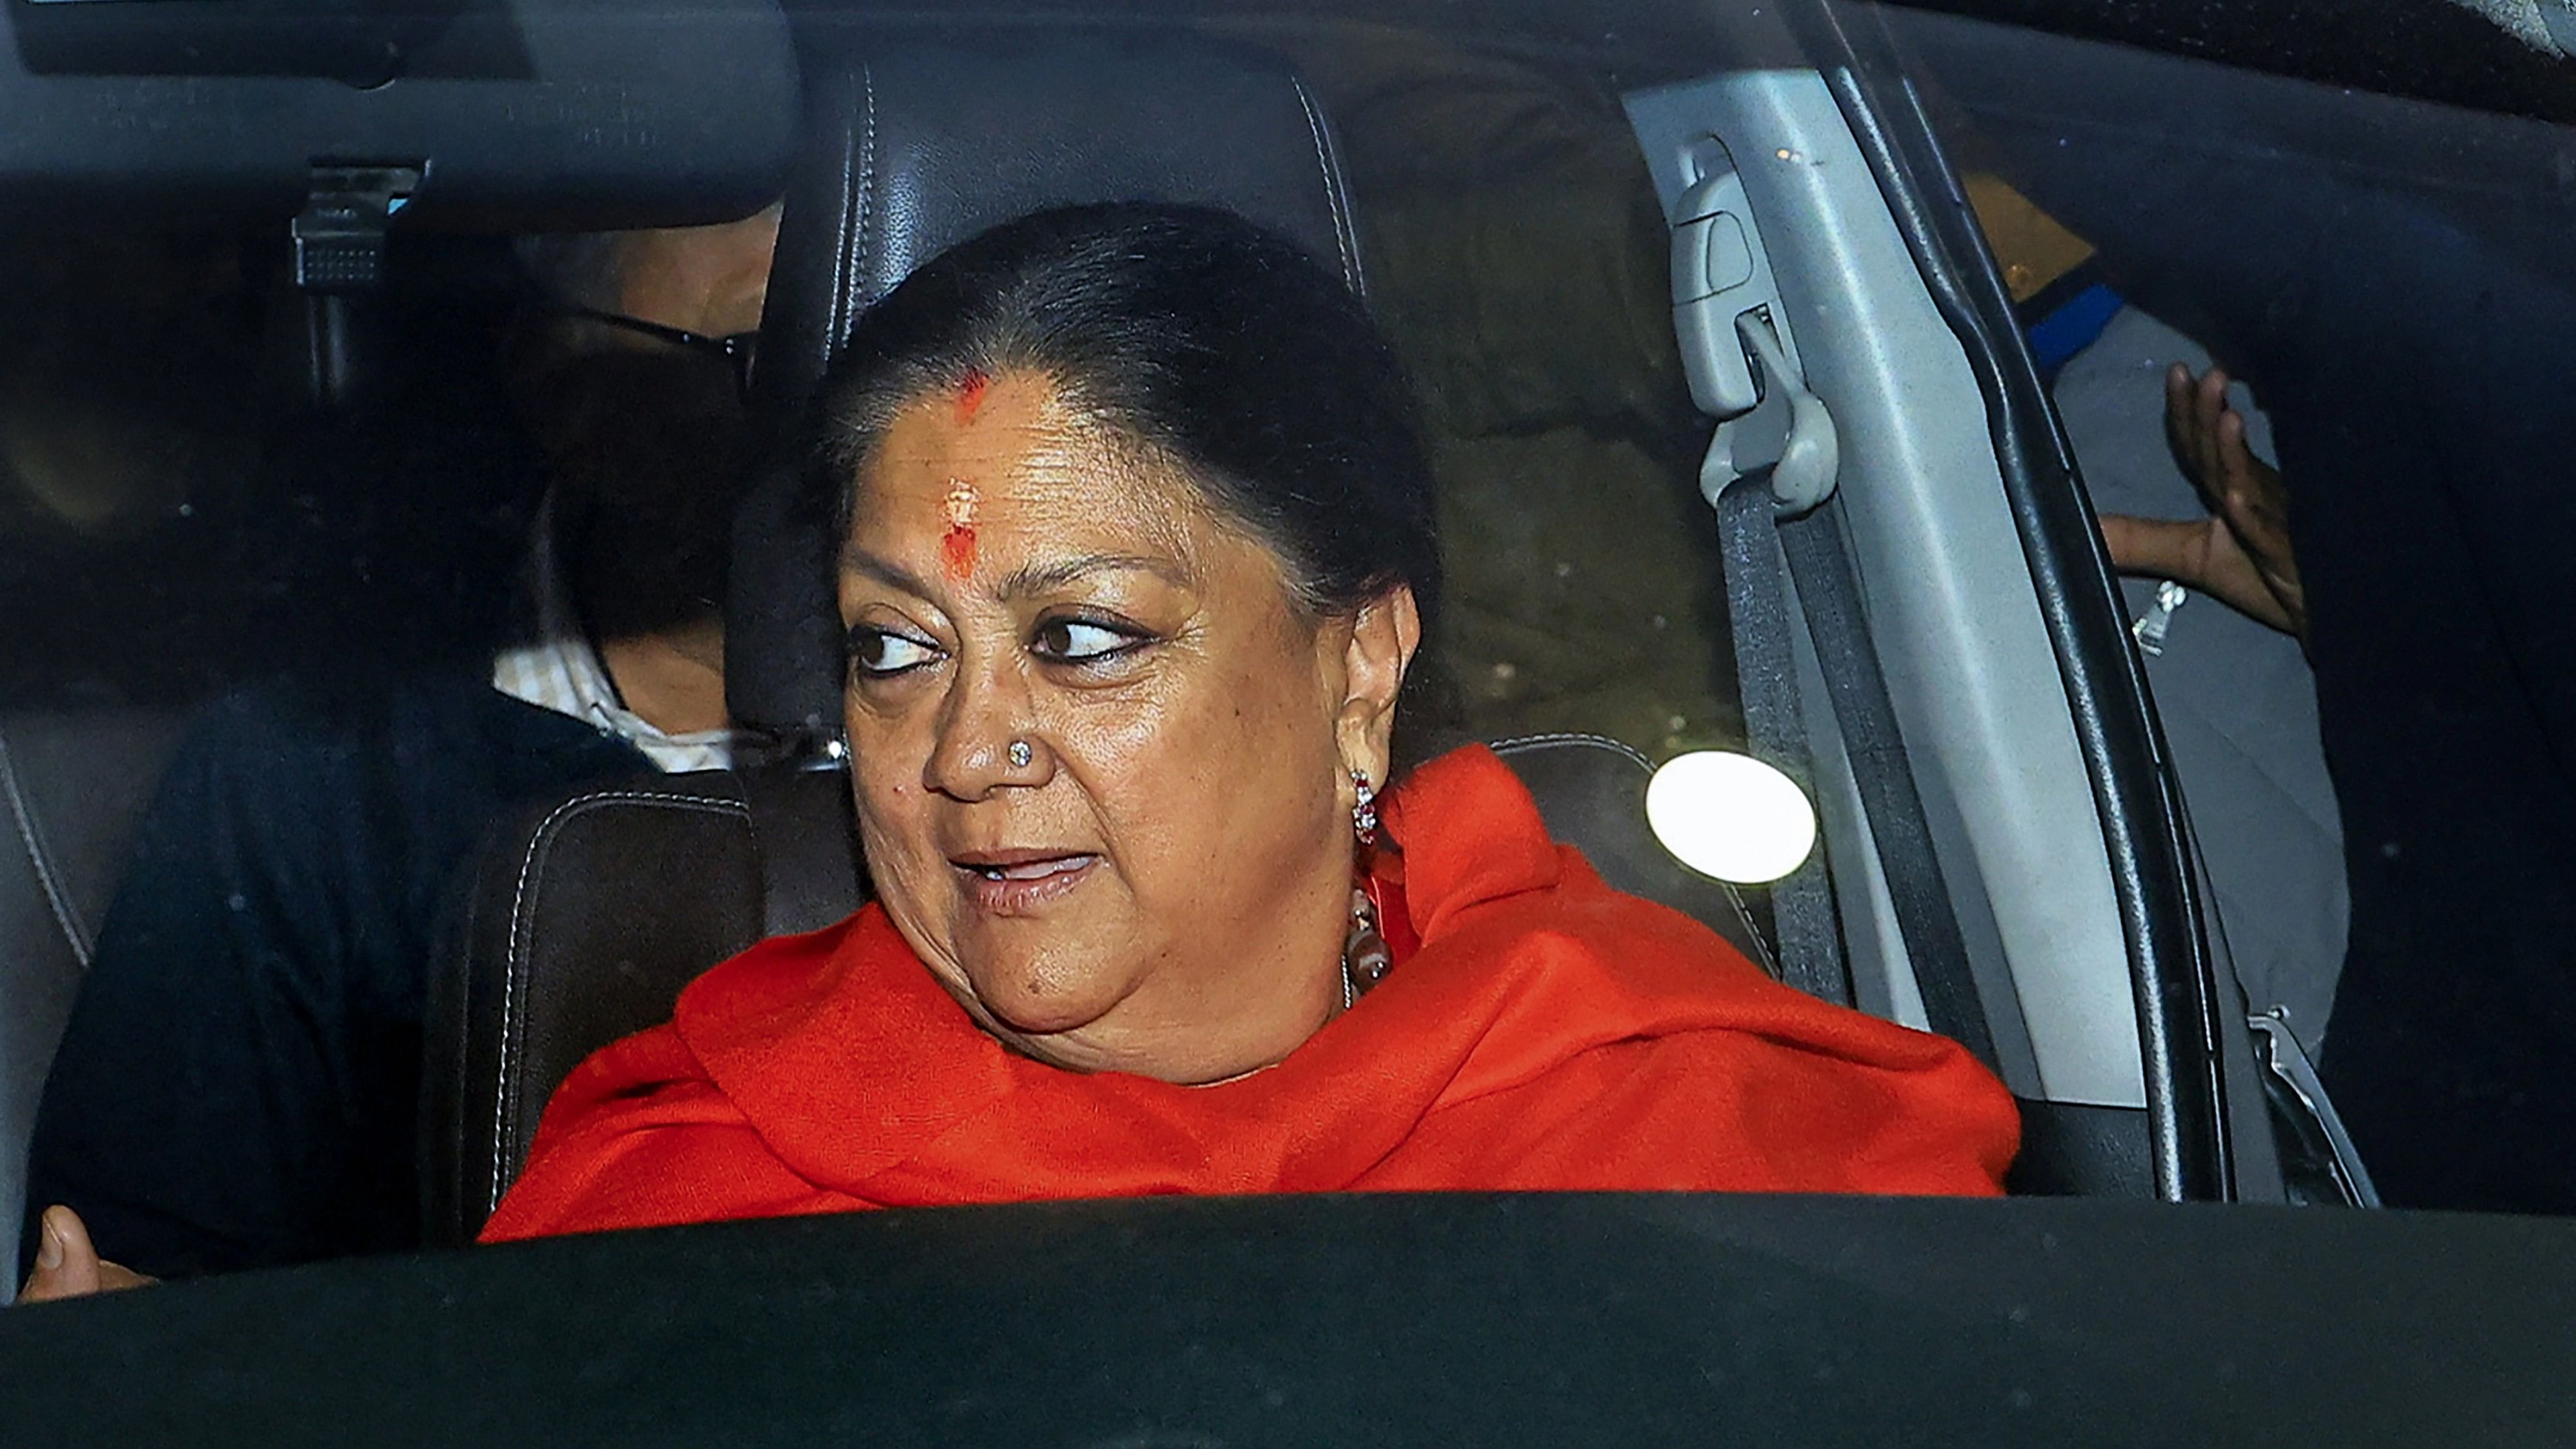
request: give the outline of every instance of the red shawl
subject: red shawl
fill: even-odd
[[[689,986],[671,1023],[615,1043],[581,1064],[549,1103],[524,1174],[484,1230],[487,1242],[610,1228],[886,1207],[1152,1194],[1445,1189],[1661,1189],[1993,1194],[2017,1146],[2017,1115],[2006,1090],[1954,1043],[1817,1001],[1771,980],[1702,924],[1607,887],[1574,849],[1551,844],[1530,796],[1490,752],[1471,746],[1420,769],[1390,801],[1385,829],[1401,846],[1402,897],[1415,943],[1378,987],[1277,1066],[1222,1085],[1192,1088],[1121,1073],[1074,1074],[1013,1054],[972,1024],[873,904],[830,930],[758,944]]]

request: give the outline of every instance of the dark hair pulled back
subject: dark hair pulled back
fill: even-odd
[[[837,537],[847,537],[859,474],[893,418],[912,401],[1013,369],[1045,373],[1076,410],[1179,467],[1214,508],[1274,551],[1301,602],[1318,617],[1347,616],[1400,583],[1411,587],[1429,641],[1440,613],[1441,580],[1434,491],[1408,385],[1397,359],[1350,288],[1291,241],[1222,209],[1125,202],[1048,209],[988,230],[927,261],[860,318],[820,388],[816,490],[833,503]],[[1418,654],[1402,695],[1396,756],[1399,770],[1418,759],[1413,746],[1447,714],[1436,668]]]

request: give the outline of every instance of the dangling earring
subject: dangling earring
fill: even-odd
[[[1351,922],[1343,957],[1343,992],[1345,1009],[1385,977],[1391,966],[1391,951],[1378,926],[1375,906],[1365,891],[1355,887],[1352,893]]]
[[[1343,1003],[1346,1010],[1363,994],[1384,978],[1391,966],[1391,951],[1379,928],[1375,905],[1363,887],[1354,885],[1351,898],[1351,920],[1343,955]],[[1377,793],[1366,771],[1354,767],[1350,772],[1356,794],[1351,819],[1358,846],[1363,852],[1374,846],[1378,832]]]

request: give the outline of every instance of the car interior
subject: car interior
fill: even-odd
[[[436,1045],[425,1110],[427,1199],[439,1241],[469,1242],[523,1160],[546,1094],[584,1054],[666,1017],[681,984],[763,935],[817,929],[857,907],[861,885],[837,745],[840,673],[826,539],[790,495],[800,480],[782,473],[746,502],[737,530],[728,687],[737,724],[767,740],[766,759],[708,781],[637,780],[543,802],[476,873],[457,959],[437,975],[428,1040]],[[1297,237],[1367,292],[1335,136],[1308,87],[1275,55],[1189,35],[1031,37],[973,47],[896,32],[851,34],[845,71],[809,85],[808,149],[790,182],[765,321],[762,386],[783,402],[810,391],[846,323],[920,260],[1001,220],[1050,204],[1138,195],[1225,205]],[[1687,911],[1759,958],[1765,950],[1734,891],[1680,867],[1644,830],[1645,756],[1606,736],[1562,732],[1492,742],[1531,786],[1551,824],[1625,887]],[[614,991],[599,990],[603,961],[618,962]]]
[[[1550,196],[1497,183],[1400,212],[1407,109],[1440,82],[1495,91],[1514,68],[1558,78],[1627,155],[1608,188],[1637,207],[1600,224],[1639,241],[1650,290],[1627,299],[1655,328],[1661,436],[1615,446],[1678,461],[1658,512],[1603,522],[1609,537],[1660,528],[1716,588],[1669,606],[1713,623],[1653,643],[1740,697],[1755,748],[1787,753],[1822,817],[1815,895],[1721,884],[1679,865],[1648,828],[1642,801],[1655,764],[1687,747],[1743,742],[1732,701],[1586,720],[1580,703],[1508,708],[1509,658],[1467,660],[1468,719],[1532,789],[1549,824],[1619,887],[1686,912],[1787,978],[1886,1017],[1975,1041],[2025,1107],[2019,1192],[2281,1202],[2280,1115],[2232,978],[2203,927],[2199,882],[2121,606],[1984,244],[1921,117],[1854,67],[1816,65],[1817,34],[1768,6],[1599,46],[1539,16],[1487,44],[1359,16],[1213,23],[1024,6],[982,22],[735,1],[614,16],[569,0],[521,0],[409,39],[402,79],[370,83],[365,36],[325,35],[284,63],[186,45],[184,4],[157,49],[84,25],[86,6],[13,6],[17,59],[0,59],[0,191],[94,229],[182,195],[234,235],[262,234],[283,277],[261,329],[301,389],[282,409],[325,471],[382,456],[381,435],[447,417],[405,355],[407,314],[381,299],[506,261],[503,234],[724,220],[785,198],[753,385],[764,426],[786,428],[852,319],[921,260],[991,224],[1055,202],[1138,197],[1223,204],[1301,240],[1396,326],[1472,267],[1419,245],[1422,214],[1505,235]],[[664,1018],[688,979],[761,937],[821,928],[864,900],[839,729],[841,664],[825,532],[799,500],[796,469],[772,462],[748,488],[731,537],[725,685],[740,744],[731,771],[648,776],[532,802],[466,873],[431,989],[422,1152],[427,1241],[467,1243],[517,1172],[549,1092],[587,1052]],[[0,787],[13,825],[0,905],[0,1212],[18,1213],[23,1149],[54,1042],[190,691],[49,680],[18,659],[0,711]],[[1503,488],[1449,536],[1498,574],[1544,576],[1546,547]],[[1507,117],[1500,131],[1531,151],[1589,158],[1561,116]],[[1367,38],[1424,46],[1433,83],[1347,57]],[[526,490],[473,515],[495,560],[526,517]],[[1798,466],[1831,504],[1772,527]],[[1478,405],[1444,392],[1441,356],[1413,355],[1439,412]],[[281,608],[328,609],[314,574]],[[1514,417],[1489,433],[1520,448],[1541,431]],[[1553,286],[1582,306],[1598,296],[1572,269]],[[2335,1155],[2314,1131],[2293,1152]]]

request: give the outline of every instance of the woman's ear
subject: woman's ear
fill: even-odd
[[[1344,698],[1337,715],[1337,742],[1346,767],[1363,770],[1382,787],[1390,775],[1391,739],[1397,701],[1407,670],[1421,643],[1422,626],[1418,606],[1410,586],[1399,584],[1363,607],[1352,622],[1345,647]]]

